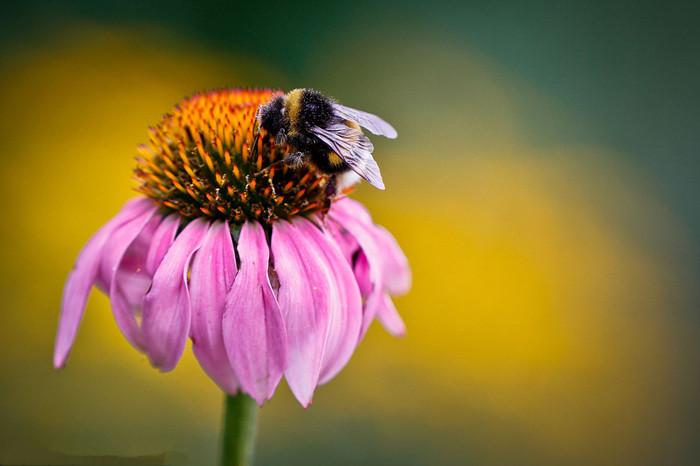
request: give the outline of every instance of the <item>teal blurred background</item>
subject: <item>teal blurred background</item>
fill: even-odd
[[[408,337],[397,341],[374,326],[349,365],[332,383],[320,388],[310,409],[300,409],[284,385],[262,412],[258,465],[692,465],[700,463],[700,267],[700,91],[700,12],[697,3],[621,2],[296,2],[290,6],[258,2],[24,2],[5,5],[0,23],[0,159],[3,203],[0,242],[0,339],[0,464],[128,464],[105,456],[138,457],[139,464],[215,465],[222,396],[188,353],[174,373],[159,374],[119,336],[104,295],[94,293],[67,369],[53,372],[51,355],[63,281],[83,243],[133,194],[133,157],[148,128],[185,95],[208,88],[230,86],[316,87],[349,105],[381,114],[398,128],[399,140],[374,140],[388,191],[359,188],[356,197],[371,207],[375,220],[393,231],[413,264],[415,283],[411,294],[396,300],[408,326]]]

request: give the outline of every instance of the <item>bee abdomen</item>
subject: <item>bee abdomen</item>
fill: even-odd
[[[322,172],[330,174],[341,173],[349,170],[349,166],[335,152],[329,151],[325,151],[323,152],[314,152],[310,154],[312,163]]]

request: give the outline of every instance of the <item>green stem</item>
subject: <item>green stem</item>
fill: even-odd
[[[253,456],[256,433],[258,406],[252,398],[244,394],[240,393],[234,396],[226,395],[225,400],[225,409],[222,436],[222,449],[221,466],[251,466],[253,462]]]

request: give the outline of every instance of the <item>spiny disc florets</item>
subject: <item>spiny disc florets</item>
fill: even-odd
[[[281,161],[290,153],[290,147],[276,145],[274,139],[256,125],[256,114],[258,107],[283,94],[279,91],[229,89],[198,94],[181,102],[154,127],[150,129],[149,143],[140,146],[135,172],[139,185],[138,190],[164,207],[188,218],[202,216],[225,219],[236,224],[255,219],[266,223],[276,220],[326,210],[334,194],[334,179],[310,166],[292,167]]]

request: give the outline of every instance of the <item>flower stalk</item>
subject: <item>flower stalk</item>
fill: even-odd
[[[222,432],[222,439],[221,466],[252,466],[253,458],[257,426],[258,407],[254,399],[240,392],[237,395],[225,395],[224,418]]]

